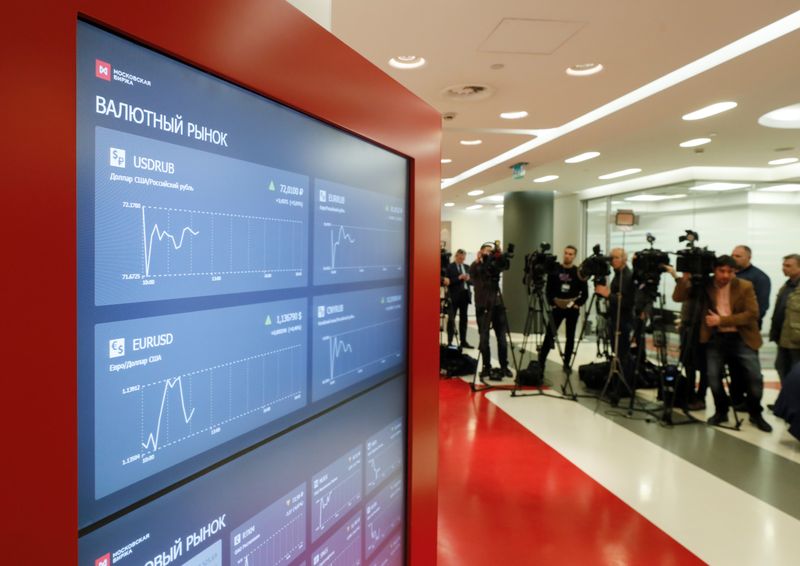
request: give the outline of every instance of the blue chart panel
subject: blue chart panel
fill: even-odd
[[[312,397],[315,401],[376,375],[400,363],[403,358],[405,345],[404,292],[403,287],[391,287],[380,289],[316,297],[314,301],[313,376]]]
[[[312,541],[316,541],[319,537],[330,529],[336,522],[340,518],[356,505],[362,499],[362,448],[358,446],[312,477]]]
[[[398,531],[391,539],[375,556],[369,564],[369,566],[401,566],[404,564],[403,559],[403,544],[402,533]]]
[[[405,269],[405,204],[402,199],[317,179],[315,184],[314,225],[314,285],[390,279],[402,276]]]
[[[288,564],[303,552],[306,546],[305,513],[305,484],[299,486],[238,527],[231,530],[231,566],[277,566]]]
[[[361,552],[362,540],[361,514],[359,512],[330,537],[313,551],[311,562],[315,566],[359,566],[362,562]]]
[[[366,552],[367,558],[386,540],[395,528],[402,523],[403,515],[403,506],[404,488],[402,476],[398,476],[387,484],[373,499],[368,501],[365,508],[365,530]]]
[[[367,440],[366,447],[366,490],[368,494],[386,479],[402,468],[403,464],[403,452],[405,442],[402,417],[395,421]]]
[[[96,499],[174,465],[302,407],[307,403],[306,366],[307,355],[306,298],[96,325],[95,331],[95,471]]]
[[[305,286],[308,282],[306,259],[308,252],[308,177],[173,144],[99,127],[95,131],[95,304],[104,305]]]

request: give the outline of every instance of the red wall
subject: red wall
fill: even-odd
[[[3,564],[69,565],[77,562],[76,444],[75,69],[75,23],[79,13],[167,53],[387,146],[412,158],[412,195],[410,363],[409,563],[420,565],[435,564],[436,529],[437,407],[437,359],[440,115],[282,0],[168,0],[127,2],[83,0],[54,0],[47,2],[6,2],[2,19],[3,203],[6,271],[3,276],[6,335],[3,360],[5,451],[3,479]]]

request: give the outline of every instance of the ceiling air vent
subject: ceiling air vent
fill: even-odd
[[[493,94],[494,89],[487,85],[463,84],[450,86],[446,88],[441,92],[442,96],[450,100],[465,101],[474,101],[486,99]]]

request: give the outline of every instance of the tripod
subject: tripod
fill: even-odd
[[[606,320],[607,318],[607,302],[605,298],[593,293],[584,311],[584,316],[582,326],[569,362],[569,367],[573,369],[577,356],[577,352],[584,337],[592,307],[594,306],[596,311],[596,358],[605,357],[608,361],[611,357],[608,332]]]
[[[440,346],[445,346],[446,344],[444,333],[446,328],[447,320],[450,315],[450,310],[451,300],[449,287],[444,285],[440,288]],[[444,288],[444,293],[441,292],[442,287]]]
[[[509,389],[504,385],[491,385],[484,382],[479,376],[480,369],[487,360],[481,360],[482,356],[490,351],[490,334],[494,327],[493,315],[498,307],[505,320],[506,309],[502,293],[499,287],[499,275],[490,279],[490,286],[491,300],[486,303],[479,324],[479,343],[477,360],[475,372],[470,387],[473,392],[481,392],[493,389]],[[518,377],[519,367],[515,353],[509,327],[506,318],[505,333],[507,340],[506,350],[511,352],[513,366]],[[477,305],[477,295],[476,297],[476,309]]]
[[[529,287],[529,297],[527,314],[523,329],[523,340],[520,349],[521,356],[520,365],[524,357],[531,334],[535,335],[534,341],[537,351],[542,347],[541,337],[545,328],[553,339],[560,357],[564,359],[562,350],[551,308],[544,292],[544,280],[535,278],[533,286]],[[512,397],[537,395],[554,397],[562,399],[574,400],[578,397],[572,386],[569,373],[566,373],[566,381],[561,387],[563,396],[551,395],[546,393],[543,389],[543,376],[537,388],[537,392],[532,394],[521,394],[522,384],[518,375],[511,393]]]

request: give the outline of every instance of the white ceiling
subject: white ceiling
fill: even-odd
[[[531,134],[512,131],[557,127],[800,9],[800,2],[785,0],[482,0],[332,0],[332,33],[441,112],[456,112],[455,119],[443,122],[442,156],[454,161],[442,166],[442,177],[451,178],[532,138]],[[643,169],[636,177],[687,167],[767,167],[767,160],[789,156],[800,157],[800,131],[759,127],[756,119],[770,110],[800,102],[800,32],[796,31],[631,106],[445,189],[441,197],[462,207],[475,201],[465,193],[478,187],[488,194],[516,190],[556,190],[563,194],[617,182],[597,180],[598,175],[633,167]],[[737,109],[695,123],[681,120],[682,114],[722,100],[737,101]],[[494,93],[483,100],[450,100],[441,94],[448,86],[489,85]],[[402,55],[423,56],[428,63],[417,70],[397,70],[388,65],[389,58]],[[570,77],[564,72],[568,66],[590,62],[603,63],[603,72],[587,77]],[[677,145],[691,138],[713,137],[701,154]],[[601,151],[601,157],[571,166],[562,160],[588,150]],[[509,166],[519,161],[529,162],[525,180],[512,181]],[[529,117],[511,121],[498,118],[501,112],[527,110]],[[550,174],[560,175],[557,181],[535,185],[531,179]],[[459,139],[483,139],[480,146],[461,146]]]

